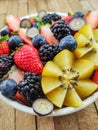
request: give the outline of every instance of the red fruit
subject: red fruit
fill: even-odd
[[[63,16],[62,18],[68,25],[70,21],[74,16]]]
[[[15,67],[12,67],[9,73],[9,74],[8,78],[12,79],[16,81],[18,84],[24,77],[24,71],[14,66]]]
[[[93,76],[93,81],[98,84],[98,69],[96,69]]]
[[[44,25],[46,26],[42,26],[40,32],[46,39],[47,44],[58,44],[59,43],[57,39],[53,36],[53,34],[50,29],[48,25]]]
[[[2,41],[1,43],[0,41],[0,55],[8,54],[9,56],[10,52],[10,49],[8,43],[6,41]]]
[[[35,22],[35,19],[33,18],[31,18],[29,19],[32,24],[36,23]]]
[[[39,55],[38,51],[32,46],[28,45],[25,45],[23,46],[17,51],[16,52],[14,55],[14,61],[17,66],[22,69],[26,71],[33,72],[37,74],[41,74],[43,69],[43,66],[41,61]]]
[[[19,100],[23,103],[27,105],[28,105],[24,97],[18,92],[17,92],[15,96],[17,100]]]
[[[32,45],[32,42],[30,38],[28,37],[27,37],[25,29],[21,29],[20,26],[20,19],[19,18],[12,15],[8,15],[6,18],[6,22],[9,29],[9,30],[13,31],[13,32],[17,30],[19,35],[22,39],[24,42],[25,43],[31,45]]]
[[[20,23],[20,19],[17,17],[12,15],[8,15],[6,18],[6,23],[9,29],[9,30],[14,31],[18,30],[19,28]]]
[[[91,24],[92,28],[94,29],[98,27],[98,11],[94,11],[89,13],[85,16],[85,20],[87,24],[88,23]]]
[[[20,28],[22,29],[19,29],[18,33],[20,37],[21,37],[24,42],[25,43],[31,45],[32,45],[32,41],[26,34],[26,29]]]

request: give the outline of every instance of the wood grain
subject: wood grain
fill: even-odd
[[[76,113],[78,125],[79,126],[79,130],[97,130],[98,128],[98,116],[96,111],[95,108],[94,104],[91,104],[91,105],[83,110],[80,111]]]
[[[53,119],[53,117],[37,117],[37,130],[54,130],[55,129]]]
[[[13,109],[13,108],[9,106],[5,103],[0,100],[0,130],[15,130],[15,109]]]
[[[15,109],[11,107],[2,101],[0,101],[0,130],[98,130],[98,100],[95,100],[97,101],[93,104],[92,104],[86,108],[76,113],[64,116],[54,117],[45,117],[33,116]],[[11,14],[21,17],[25,15],[34,13],[42,9],[46,10],[47,11],[51,11],[56,12],[54,11],[61,12],[70,12],[72,13],[76,11],[81,11],[84,13],[90,10],[93,10],[98,9],[98,0],[0,0],[0,30],[5,24],[5,19],[6,15]]]
[[[35,116],[30,115],[26,113],[16,110],[16,129],[14,130],[36,130],[36,127]]]

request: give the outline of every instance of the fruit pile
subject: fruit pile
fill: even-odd
[[[60,108],[69,106],[74,107],[79,107],[83,105],[83,100],[95,92],[98,88],[98,59],[97,61],[98,53],[98,11],[89,12],[89,13],[85,15],[80,12],[76,12],[73,14],[69,14],[66,16],[60,14],[54,13],[48,13],[44,10],[41,10],[38,15],[21,19],[17,17],[10,15],[6,16],[6,21],[7,27],[3,29],[0,33],[0,88],[1,94],[8,98],[16,100],[26,105],[31,106],[36,113],[40,115],[46,115],[48,114],[58,107]]]

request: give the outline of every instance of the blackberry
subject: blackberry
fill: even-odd
[[[46,14],[46,15],[42,17],[42,22],[45,24],[49,23],[50,24],[53,22],[51,21],[56,21],[61,19],[61,16],[55,13],[53,13],[51,14],[50,13]]]
[[[58,54],[62,49],[62,47],[61,47],[57,44],[46,44],[42,46],[41,47],[39,50],[40,57],[43,62],[46,62],[53,59],[57,53]]]
[[[53,33],[53,35],[56,36],[54,37],[60,41],[63,37],[64,37],[71,34],[71,31],[67,24],[66,24],[64,20],[60,20],[58,21],[51,26],[50,28]]]
[[[2,78],[10,69],[13,64],[13,58],[10,56],[6,54],[7,55],[0,56],[0,78]]]
[[[29,103],[29,105],[33,105],[32,104],[36,99],[40,97],[44,97],[44,95],[41,89],[41,76],[36,75],[35,73],[25,72],[25,75],[23,80],[19,82],[18,86],[18,90],[21,95],[26,99],[27,103]]]

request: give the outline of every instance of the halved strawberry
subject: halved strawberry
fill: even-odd
[[[43,69],[43,66],[41,61],[39,55],[38,51],[32,46],[29,45],[25,45],[23,46],[18,50],[15,52],[14,57],[14,61],[17,66],[22,69],[26,71],[32,72],[37,74],[41,74]]]
[[[24,42],[25,43],[31,45],[32,45],[32,41],[26,34],[26,29],[22,28],[21,27],[18,31],[18,35],[21,37]]]
[[[23,97],[18,91],[15,96],[18,101],[20,101],[25,104],[28,105],[28,104],[24,97]]]
[[[8,74],[8,78],[12,79],[16,81],[18,84],[24,77],[24,71],[20,69],[15,66],[13,66],[9,72]]]
[[[89,13],[85,16],[86,23],[92,24],[91,25],[94,30],[97,26],[98,28],[98,11],[93,11]]]
[[[9,29],[10,30],[14,32],[14,31],[18,31],[18,35],[21,37],[24,42],[25,43],[31,45],[32,45],[32,42],[30,38],[28,37],[27,37],[25,29],[20,28],[20,19],[19,18],[12,15],[8,15],[6,18],[6,22]]]
[[[6,23],[9,29],[9,30],[14,31],[18,30],[19,28],[20,23],[20,19],[17,17],[12,15],[8,15],[6,18]]]
[[[6,41],[2,41],[1,43],[0,41],[0,55],[8,54],[9,56],[10,52],[10,49],[8,43]]]
[[[74,16],[62,16],[62,18],[68,25],[70,21]]]
[[[98,69],[96,69],[93,76],[93,81],[98,84]]]
[[[40,32],[46,39],[47,44],[58,44],[59,43],[57,39],[54,37],[52,32],[51,31],[49,26],[47,25],[43,26],[42,25]]]
[[[33,24],[35,23],[35,19],[32,17],[29,19],[32,25]]]

